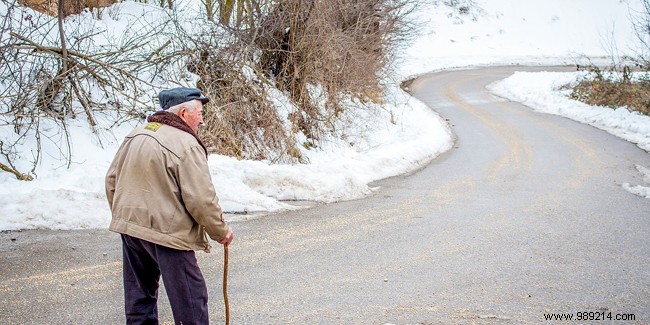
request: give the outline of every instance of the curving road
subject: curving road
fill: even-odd
[[[624,315],[628,320],[616,324],[650,324],[650,201],[624,191],[620,183],[642,184],[634,164],[650,166],[650,156],[633,145],[597,129],[556,116],[535,113],[527,107],[491,96],[484,86],[517,70],[535,70],[530,68],[512,67],[440,72],[421,77],[409,85],[413,94],[449,120],[456,137],[455,147],[418,172],[377,182],[381,189],[368,198],[264,217],[235,223],[237,240],[230,250],[230,274],[229,287],[232,324],[544,324],[544,313],[600,312]],[[0,233],[0,318],[3,324],[116,324],[123,323],[120,252],[118,236],[104,230],[67,232],[29,231]],[[218,246],[214,254],[198,254],[209,287],[212,322],[223,323],[221,288],[221,254]],[[160,307],[161,320],[170,324],[171,314],[163,292]]]

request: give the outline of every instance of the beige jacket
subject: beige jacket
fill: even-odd
[[[181,250],[203,250],[208,252],[211,247],[208,242],[206,232],[214,241],[220,241],[225,238],[228,228],[222,217],[222,213],[211,179],[204,150],[193,136],[174,127],[158,123],[149,123],[138,127],[127,136],[118,151],[106,175],[106,194],[112,213],[112,219],[109,230],[125,234],[168,247]]]

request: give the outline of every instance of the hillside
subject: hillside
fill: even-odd
[[[611,1],[595,4],[591,1],[546,1],[514,7],[506,0],[460,1],[451,6],[442,1],[432,1],[412,13],[410,17],[420,28],[416,39],[392,55],[392,72],[381,81],[384,87],[382,101],[362,101],[357,98],[344,98],[346,112],[316,143],[302,132],[293,133],[292,138],[303,159],[302,163],[278,163],[268,159],[240,159],[218,154],[211,155],[209,161],[214,181],[224,209],[233,215],[295,208],[286,200],[329,202],[359,198],[373,191],[368,184],[375,180],[416,170],[452,146],[452,137],[445,120],[399,89],[399,83],[411,76],[434,70],[483,65],[520,64],[548,65],[593,62],[609,63],[613,51],[620,55],[632,55],[638,50],[631,22],[634,13],[640,9],[640,1]],[[0,160],[4,163],[10,155],[16,169],[35,176],[32,182],[19,181],[10,173],[0,173],[3,197],[0,229],[50,228],[55,229],[99,228],[106,227],[110,215],[103,195],[103,175],[122,138],[141,118],[125,119],[123,115],[99,109],[93,113],[96,126],[90,126],[80,103],[72,103],[77,111],[76,117],[67,119],[64,130],[61,123],[43,117],[22,137],[16,135],[14,127],[5,119],[0,127],[0,135],[4,143],[16,143]],[[154,5],[126,1],[92,13],[86,12],[66,18],[66,29],[88,32],[86,42],[100,49],[106,45],[129,46],[119,43],[135,35],[146,40],[147,28],[158,25],[169,12]],[[197,83],[196,76],[167,74],[153,77],[143,72],[139,78],[156,81],[154,86],[140,86],[146,90],[137,97],[140,107],[137,114],[148,114],[156,110],[155,90],[175,84],[192,85]],[[265,88],[285,126],[289,121],[288,116],[295,108],[289,93],[274,88]],[[50,32],[48,39],[55,43],[57,38],[55,23],[26,8],[16,7],[20,21],[38,22]],[[188,10],[182,21],[191,23],[195,17],[188,13],[200,12],[199,3],[188,1],[179,9]],[[146,42],[147,47],[164,48],[165,42]],[[1,12],[9,13],[7,2],[3,2]],[[37,137],[42,140],[38,143],[31,141]],[[2,84],[6,91],[12,85]]]

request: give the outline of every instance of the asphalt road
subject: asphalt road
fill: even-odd
[[[543,324],[545,313],[597,312],[626,315],[627,321],[568,322],[574,324],[650,324],[650,200],[630,194],[621,187],[621,183],[643,184],[634,164],[650,167],[650,155],[637,147],[597,129],[556,116],[535,113],[527,107],[491,96],[484,85],[509,75],[516,68],[488,68],[476,70],[449,71],[424,76],[409,85],[415,95],[450,121],[456,137],[455,147],[418,172],[377,182],[381,189],[367,198],[235,222],[236,239],[230,250],[229,293],[232,324]],[[4,324],[123,324],[120,244],[118,236],[105,230],[75,231],[44,231],[1,232],[0,238],[0,323]],[[221,293],[222,253],[218,245],[211,254],[197,253],[209,287],[211,318],[216,325],[225,320]],[[165,293],[161,290],[160,315],[162,323],[173,324]]]

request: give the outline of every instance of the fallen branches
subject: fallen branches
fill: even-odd
[[[41,141],[42,128],[56,128],[69,142],[71,138],[67,125],[68,119],[83,114],[101,146],[100,130],[96,116],[97,112],[108,109],[116,112],[116,119],[129,118],[140,118],[152,105],[151,96],[141,96],[155,88],[151,81],[136,75],[137,71],[149,69],[158,59],[147,61],[151,56],[159,55],[147,52],[148,41],[142,42],[142,36],[136,33],[108,46],[95,46],[93,38],[98,32],[90,28],[69,27],[66,36],[62,20],[45,16],[24,16],[23,12],[10,6],[2,24],[0,45],[3,55],[0,59],[0,74],[4,76],[0,87],[0,125],[13,125],[13,131],[0,149],[4,152],[19,153],[5,156],[0,161],[4,166],[1,170],[24,176],[13,166],[12,159],[23,159],[31,156],[33,167],[43,157]],[[59,149],[61,154],[50,152],[47,156],[64,158],[70,166],[72,155],[72,146],[48,146]],[[31,138],[36,142],[35,146],[29,145],[23,149],[17,148],[32,141],[16,141],[27,137]],[[38,122],[54,120],[56,124]],[[57,35],[58,39],[53,39],[51,35]],[[58,34],[52,33],[58,29]]]
[[[8,172],[14,174],[18,180],[29,181],[33,180],[32,176],[21,173],[15,169],[2,163],[0,163],[0,169],[6,172]]]

